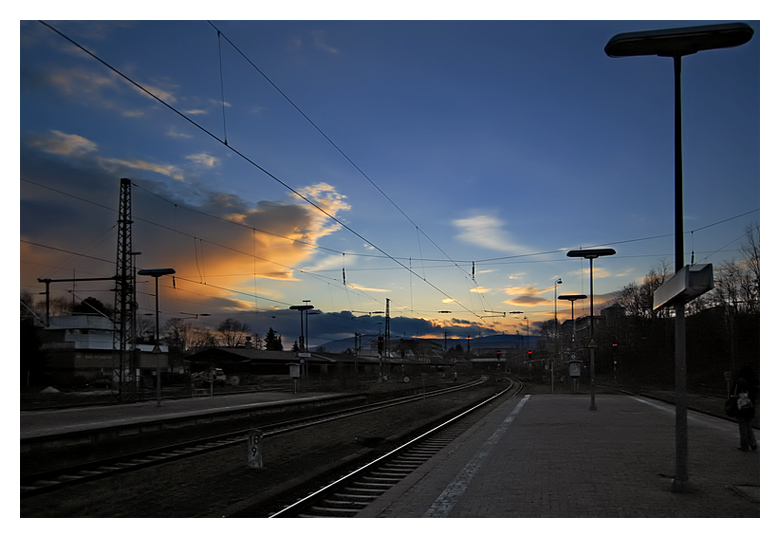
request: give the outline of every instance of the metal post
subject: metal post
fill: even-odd
[[[159,276],[155,276],[155,344],[155,350],[157,357],[157,365],[156,388],[157,406],[161,407],[161,374],[160,359],[161,351],[159,348],[159,293],[158,288]]]
[[[593,346],[592,346],[594,334],[594,317],[593,294],[593,258],[590,258],[590,334],[591,338],[588,346],[590,353],[590,403],[589,410],[595,410],[597,409],[595,401],[595,357],[594,359],[595,350]]]
[[[161,375],[160,356],[161,352],[159,344],[159,277],[165,275],[171,275],[175,273],[175,270],[171,268],[162,268],[160,269],[143,269],[138,271],[138,275],[149,276],[155,278],[155,346],[153,353],[157,355],[157,407],[161,406]]]
[[[687,387],[686,326],[685,317],[685,302],[678,302],[675,306],[675,370],[676,404],[675,420],[676,430],[676,456],[675,477],[672,488],[676,491],[682,491],[689,478],[688,474]],[[674,56],[675,100],[675,271],[680,271],[684,266],[683,198],[682,130],[681,95],[681,56]]]
[[[675,273],[684,269],[683,200],[682,134],[681,93],[681,57],[702,51],[741,46],[751,40],[754,30],[745,23],[731,23],[684,28],[657,30],[620,34],[613,37],[606,45],[605,52],[611,57],[654,55],[674,58],[675,136]],[[681,491],[688,480],[687,463],[687,400],[685,316],[685,302],[679,301],[675,306],[675,355],[676,399],[676,473],[672,490]]]

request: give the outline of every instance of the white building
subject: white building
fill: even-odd
[[[83,314],[50,318],[48,327],[42,329],[42,350],[48,354],[47,371],[59,382],[69,382],[79,378],[89,381],[101,378],[106,378],[118,382],[120,375],[119,352],[114,350],[114,323],[105,316]],[[166,345],[160,345],[160,354],[153,353],[153,344],[136,345],[136,377],[155,374],[159,362],[161,371],[168,371],[168,349]],[[132,355],[129,350],[125,354],[123,367],[125,379],[131,379]]]

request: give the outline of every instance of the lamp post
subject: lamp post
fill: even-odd
[[[750,41],[754,33],[751,27],[743,23],[730,23],[617,34],[605,45],[605,53],[611,57],[650,56],[672,57],[674,66],[675,129],[675,272],[684,270],[683,195],[681,85],[681,57],[702,51],[740,46]],[[685,320],[685,301],[678,301],[675,305],[676,450],[676,467],[673,491],[683,491],[688,481],[687,456],[687,380]]]
[[[555,351],[552,359],[551,360],[551,393],[554,392],[554,372],[555,360],[559,355],[559,333],[558,335],[559,328],[557,316],[557,286],[564,283],[561,278],[557,278],[554,283],[554,315],[555,331],[554,335],[555,341]]]
[[[594,320],[593,297],[593,259],[603,256],[613,255],[617,252],[609,247],[604,249],[596,249],[574,250],[567,252],[567,256],[572,257],[581,257],[589,260],[590,264],[590,340],[587,346],[590,351],[590,403],[589,410],[597,410],[595,400],[595,362],[594,353],[597,346],[594,339]]]
[[[527,316],[522,317],[526,322],[526,352],[527,356],[530,356],[530,345],[531,347],[530,340],[530,329],[529,320]]]
[[[305,305],[295,305],[288,307],[292,310],[297,310],[300,312],[301,324],[301,331],[299,341],[300,352],[305,352],[304,327],[304,311],[315,308],[311,305],[307,304]]]
[[[562,300],[569,300],[571,303],[572,336],[571,341],[573,345],[575,342],[576,324],[574,310],[574,303],[578,300],[587,298],[587,295],[577,294],[568,294],[557,297]]]
[[[305,330],[306,332],[305,336],[306,348],[306,352],[309,352],[308,343],[308,317],[311,315],[318,315],[321,313],[308,310],[305,313],[306,326]]]
[[[303,303],[310,308],[307,308],[305,314],[305,328],[304,339],[303,343],[304,351],[308,353],[308,318],[309,310],[313,307],[308,303],[311,303],[311,300],[302,300]]]
[[[303,363],[303,370],[304,384],[307,377],[307,364],[306,362],[307,352],[304,327],[304,312],[305,312],[314,308],[311,304],[308,304],[308,300],[304,300],[307,304],[303,305],[296,305],[290,306],[290,310],[297,310],[300,312],[301,322],[301,332],[299,340],[299,357],[302,357]]]
[[[160,276],[175,274],[175,270],[171,268],[162,268],[158,269],[144,269],[138,270],[138,275],[145,276],[152,276],[155,280],[155,346],[152,353],[157,355],[157,373],[156,386],[157,406],[161,407],[161,382],[160,359],[161,351],[159,345],[159,289],[158,284]]]

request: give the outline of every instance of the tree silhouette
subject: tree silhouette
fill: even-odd
[[[264,339],[265,343],[265,350],[277,350],[282,351],[283,347],[282,343],[281,336],[276,333],[273,328],[269,328],[269,329]]]
[[[248,325],[232,318],[229,318],[220,323],[217,329],[224,343],[228,347],[238,347],[244,342],[246,334],[250,332],[250,329]]]

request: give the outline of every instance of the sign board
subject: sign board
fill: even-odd
[[[714,288],[713,264],[698,264],[685,266],[681,269],[668,281],[661,286],[654,292],[653,305],[654,310],[674,305],[680,302],[684,304]]]
[[[310,358],[311,356],[311,354],[307,352],[301,352],[296,355],[300,358]]]
[[[581,361],[569,361],[569,376],[575,378],[581,377]]]
[[[262,448],[262,441],[263,435],[261,430],[253,430],[249,432],[248,443],[248,464],[251,469],[260,469],[263,467]]]
[[[289,365],[289,369],[290,377],[296,379],[300,377],[300,364],[290,363]]]

